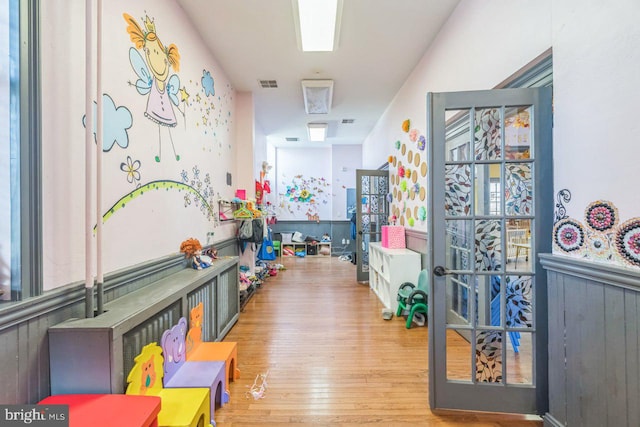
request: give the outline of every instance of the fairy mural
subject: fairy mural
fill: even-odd
[[[128,82],[134,86],[139,94],[147,97],[147,104],[144,116],[158,125],[159,129],[158,153],[155,157],[156,162],[160,162],[162,158],[161,148],[162,128],[166,127],[175,159],[180,161],[180,157],[176,151],[171,132],[171,128],[176,127],[177,123],[174,106],[181,114],[185,113],[179,109],[180,100],[178,96],[180,89],[180,78],[171,71],[179,72],[180,56],[177,46],[173,43],[166,47],[157,35],[155,22],[146,15],[142,27],[127,13],[122,14],[128,25],[127,31],[135,47],[131,47],[129,51],[130,64],[138,77],[135,83]]]

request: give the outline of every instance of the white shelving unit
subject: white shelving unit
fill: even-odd
[[[407,249],[391,249],[383,248],[380,242],[373,242],[369,244],[369,283],[370,287],[376,294],[385,307],[391,309],[395,313],[397,309],[397,292],[401,284],[405,282],[410,282],[416,284],[421,267],[421,254]]]

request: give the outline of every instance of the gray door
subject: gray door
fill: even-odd
[[[369,251],[368,246],[370,242],[377,242],[381,240],[381,226],[387,224],[389,214],[387,196],[389,192],[389,175],[387,170],[357,170],[356,185],[356,251],[357,281],[366,283],[369,279]]]
[[[517,413],[543,413],[547,408],[547,358],[546,277],[536,254],[551,251],[553,212],[551,121],[551,87],[484,91],[427,94],[430,147],[430,182],[429,207],[433,220],[430,224],[430,253],[432,266],[429,323],[430,404],[432,409],[444,408]]]

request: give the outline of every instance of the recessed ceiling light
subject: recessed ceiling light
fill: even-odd
[[[342,124],[352,124],[354,123],[354,119],[342,119]]]
[[[335,47],[339,28],[341,5],[342,0],[294,0],[294,8],[297,8],[296,30],[298,30],[300,38],[302,50],[307,52],[334,51]]]
[[[309,140],[313,142],[322,142],[326,140],[328,124],[326,123],[308,123],[307,125],[309,137]]]

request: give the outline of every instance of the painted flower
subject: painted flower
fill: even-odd
[[[307,202],[311,199],[312,195],[308,190],[304,189],[299,193],[297,200],[301,202]]]
[[[396,149],[400,149],[401,145],[401,143],[398,139],[395,143],[395,145]]]
[[[411,170],[407,168],[405,171],[405,174],[404,175],[406,178],[410,178],[411,176]]]
[[[130,184],[140,180],[141,176],[139,170],[142,163],[138,160],[132,160],[130,156],[127,156],[127,160],[126,163],[121,163],[120,168],[123,172],[127,173],[127,180]]]
[[[390,155],[388,157],[388,163],[392,163],[393,161],[393,157],[394,156]]]
[[[410,127],[410,123],[411,124],[409,119],[407,119],[403,121],[402,126],[402,130],[405,132],[409,132]]]
[[[393,201],[393,197],[392,193],[388,193],[386,197],[387,202],[390,203]]]
[[[636,233],[635,233],[628,237],[627,242],[626,241],[627,245],[631,251],[637,255],[640,254],[640,232]]]
[[[417,142],[417,148],[422,151],[424,151],[426,146],[426,140],[424,136],[425,135],[420,135]]]
[[[415,142],[418,140],[418,130],[416,129],[411,129],[411,131],[409,133],[409,137],[410,141]]]
[[[584,242],[584,233],[582,225],[578,221],[568,218],[561,221],[556,224],[554,232],[554,241],[559,248],[564,251],[567,252],[579,251],[583,246]]]
[[[589,227],[597,231],[605,231],[614,227],[617,223],[618,218],[617,211],[614,205],[606,201],[597,201],[590,204],[585,211],[586,222]]]
[[[615,236],[615,248],[625,261],[630,263],[636,266],[640,266],[640,218],[634,218],[620,225]]]
[[[405,173],[405,168],[403,166],[399,166],[398,171],[398,176],[403,177],[404,177]]]

